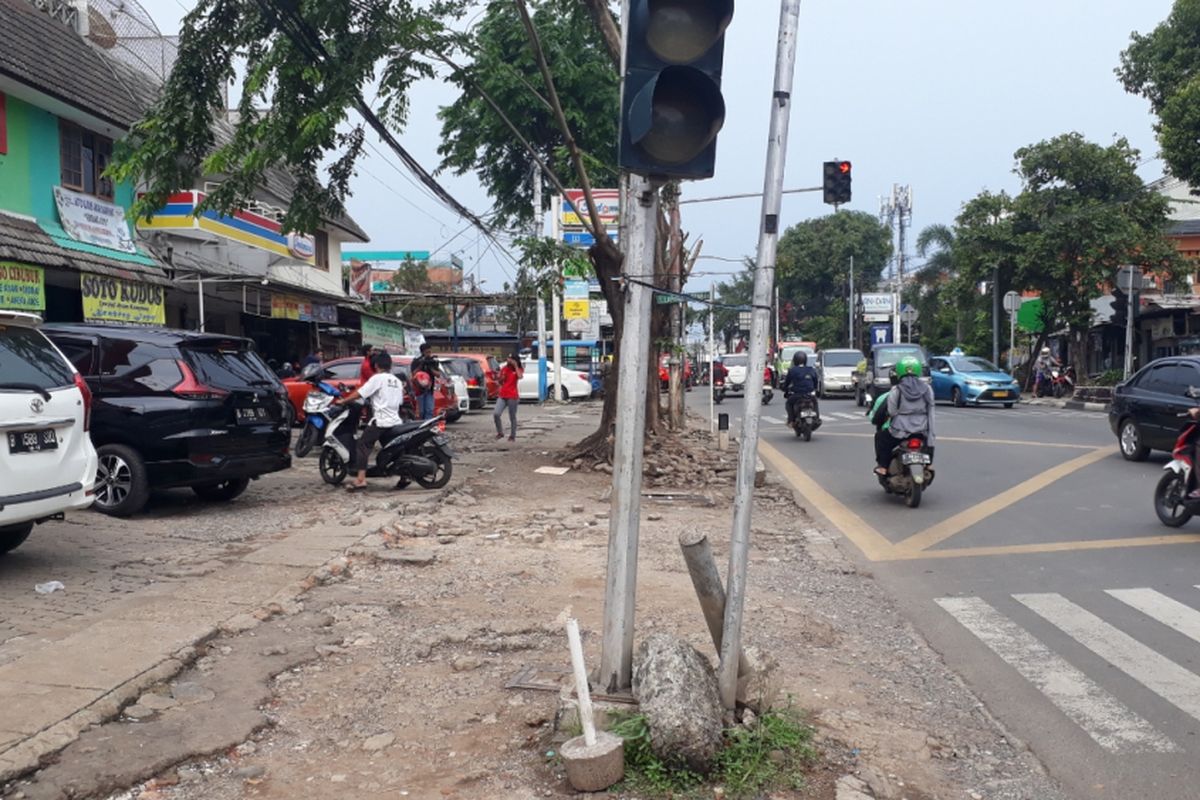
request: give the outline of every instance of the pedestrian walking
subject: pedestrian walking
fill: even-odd
[[[502,419],[502,413],[507,409],[510,422],[510,433],[509,440],[514,442],[517,426],[516,418],[519,401],[518,381],[523,377],[523,369],[518,355],[510,355],[499,373],[499,393],[493,417],[496,428],[496,438],[500,439],[504,437]]]
[[[433,419],[435,408],[436,380],[441,371],[437,358],[431,354],[431,346],[427,343],[421,343],[420,348],[420,354],[412,363],[410,368],[413,376],[412,384],[418,400],[418,410],[421,420]],[[427,387],[422,387],[422,382],[417,376],[423,372],[428,378]]]
[[[372,361],[372,357],[376,349],[370,345],[364,345],[361,350],[363,358],[360,367],[359,375],[360,385],[365,383],[376,373]]]

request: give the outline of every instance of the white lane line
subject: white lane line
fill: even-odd
[[[938,604],[1048,698],[1061,711],[1103,748],[1114,753],[1154,752],[1175,752],[1179,749],[1149,723],[1061,657],[1050,650],[1025,630],[976,597],[946,597],[935,600]]]
[[[1130,589],[1106,590],[1106,593],[1195,641],[1200,642],[1200,612],[1176,600],[1149,588],[1136,588]]]
[[[1108,662],[1194,718],[1200,719],[1200,677],[1089,612],[1057,594],[1020,594],[1013,597]]]

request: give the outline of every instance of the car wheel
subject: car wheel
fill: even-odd
[[[564,402],[570,402],[571,398],[569,391],[565,387],[561,387],[560,391],[561,401]]]
[[[454,409],[447,412],[447,423],[455,423],[459,421],[463,415],[463,411],[456,409]]]
[[[441,489],[450,481],[452,473],[452,461],[436,447],[430,446],[425,449],[423,455],[431,459],[438,465],[437,470],[432,476],[416,476],[417,483],[427,489]]]
[[[13,550],[25,541],[31,533],[34,526],[33,521],[9,526],[0,527],[0,556]]]
[[[1121,423],[1119,431],[1119,443],[1122,456],[1129,461],[1144,461],[1151,450],[1144,443],[1140,429],[1134,421],[1127,419]]]
[[[951,398],[955,407],[960,408],[964,407],[966,404],[961,389],[957,386],[952,389]]]
[[[241,495],[249,487],[250,478],[239,478],[198,485],[192,487],[194,493],[202,499],[210,501],[230,501]]]
[[[98,470],[96,479],[94,508],[103,513],[114,516],[126,516],[139,512],[145,505],[149,496],[149,491],[145,466],[139,454],[131,448],[123,445],[105,445],[97,449],[98,459]]]

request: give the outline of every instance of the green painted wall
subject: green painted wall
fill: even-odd
[[[8,95],[7,101],[8,135],[8,155],[0,155],[0,209],[35,217],[44,222],[58,223],[52,188],[60,182],[59,123],[55,115]],[[127,208],[132,203],[134,193],[131,184],[121,184],[116,187],[115,202]]]

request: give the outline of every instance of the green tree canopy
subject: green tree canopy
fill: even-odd
[[[781,305],[789,304],[792,310],[780,321],[784,329],[816,341],[822,346],[836,346],[847,339],[849,274],[850,258],[854,258],[854,278],[856,287],[873,288],[892,254],[891,233],[874,215],[858,211],[843,211],[799,223],[788,228],[780,238],[777,259],[777,276]]]
[[[438,112],[442,122],[441,167],[461,174],[474,171],[494,201],[497,221],[501,225],[531,220],[532,199],[530,181],[534,161],[481,92],[488,94],[560,177],[572,174],[564,137],[544,97],[544,84],[512,0],[492,0],[472,37],[473,62],[453,78],[464,89],[457,101]],[[548,61],[554,66],[556,86],[569,124],[580,148],[587,154],[589,175],[595,187],[615,186],[619,87],[618,75],[600,33],[584,5],[576,0],[543,0],[534,5],[533,17]]]
[[[1130,46],[1121,54],[1121,65],[1115,70],[1126,91],[1145,97],[1158,117],[1156,129],[1163,156],[1171,173],[1195,187],[1200,187],[1200,0],[1176,0],[1168,18],[1148,34],[1132,33]],[[1200,188],[1194,188],[1193,193],[1200,193]]]

